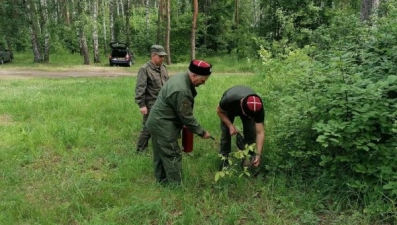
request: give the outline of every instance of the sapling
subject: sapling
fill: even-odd
[[[245,175],[249,177],[251,176],[250,168],[253,166],[252,164],[255,158],[255,154],[256,144],[254,143],[250,145],[246,144],[245,143],[245,147],[243,150],[239,150],[229,155],[234,156],[232,157],[225,157],[224,155],[220,154],[219,155],[220,159],[223,160],[228,160],[228,166],[223,167],[221,171],[216,172],[215,176],[215,180],[216,182],[221,178],[228,176],[229,177],[238,176],[239,178]]]

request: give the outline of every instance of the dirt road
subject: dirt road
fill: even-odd
[[[34,69],[34,70],[30,69],[26,69],[8,68],[5,69],[0,67],[0,79],[22,79],[27,78],[46,77],[57,78],[57,77],[61,78],[68,77],[108,77],[131,76],[136,76],[138,68],[130,69],[132,68],[120,68],[116,67],[110,68],[101,68],[95,67],[75,69],[45,70]]]
[[[109,77],[132,76],[136,76],[139,69],[139,67],[130,68],[128,67],[88,67],[64,68],[57,69],[53,68],[49,69],[37,69],[15,68],[4,68],[0,66],[0,80],[9,79],[25,79],[43,77],[55,78],[76,77]],[[253,73],[249,72],[233,73],[227,72],[223,72],[222,75],[253,75]],[[172,71],[168,70],[170,77],[180,71]]]

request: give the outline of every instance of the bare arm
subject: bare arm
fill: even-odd
[[[219,105],[218,105],[216,110],[218,115],[223,123],[225,123],[225,125],[229,128],[230,134],[231,135],[235,135],[238,131],[237,129],[232,123],[227,116],[225,112],[221,109]]]
[[[256,130],[256,139],[257,155],[253,163],[253,164],[255,167],[259,165],[260,163],[260,155],[262,154],[262,150],[264,145],[265,139],[265,127],[263,123],[257,123],[255,124]]]

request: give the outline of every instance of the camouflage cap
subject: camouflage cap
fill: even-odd
[[[154,53],[158,55],[163,56],[167,55],[167,54],[164,49],[165,48],[160,45],[152,45],[151,48],[151,53]]]

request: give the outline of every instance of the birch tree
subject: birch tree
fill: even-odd
[[[361,21],[365,21],[369,19],[370,17],[378,7],[379,5],[379,1],[381,0],[362,0],[361,3],[361,8],[360,17]]]
[[[127,46],[129,46],[131,42],[130,31],[130,0],[126,0],[125,13],[125,28],[126,38],[126,42]]]
[[[115,37],[114,22],[114,5],[112,0],[110,0],[109,3],[109,22],[110,38],[110,42],[111,42],[115,41]]]
[[[32,45],[32,49],[34,58],[33,61],[36,62],[42,62],[43,60],[42,53],[40,49],[39,36],[38,38],[39,32],[39,25],[37,19],[37,12],[36,7],[33,0],[27,0],[26,3],[26,13],[29,25],[30,36],[30,40]]]
[[[49,62],[50,50],[50,36],[48,27],[49,19],[48,12],[47,1],[45,0],[40,0],[40,15],[41,35],[44,39],[44,43],[43,50],[44,50],[43,59],[44,62]]]
[[[192,19],[191,36],[191,60],[194,60],[196,56],[195,57],[196,51],[195,53],[196,39],[197,20],[198,14],[198,0],[194,0],[193,3],[193,15]]]
[[[108,43],[107,38],[107,31],[106,16],[105,16],[107,11],[106,10],[107,2],[106,0],[102,0],[101,4],[102,12],[102,23],[103,29],[102,27],[103,35],[103,42],[104,40],[103,46],[104,50],[103,48],[105,54],[108,53],[107,50]]]
[[[77,21],[78,27],[79,39],[80,47],[80,51],[84,59],[84,65],[90,65],[90,62],[89,53],[86,35],[84,28],[84,24],[85,10],[86,6],[85,5],[85,1],[83,0],[78,0],[78,5],[77,3],[78,11],[78,15],[79,21]]]
[[[99,46],[98,27],[98,0],[93,0],[92,5],[93,11],[92,9],[93,25],[93,33],[92,31],[93,45],[94,63],[99,63],[100,61]]]
[[[146,38],[149,39],[149,35],[150,23],[150,9],[149,0],[145,0],[145,20],[146,24],[145,28]]]

